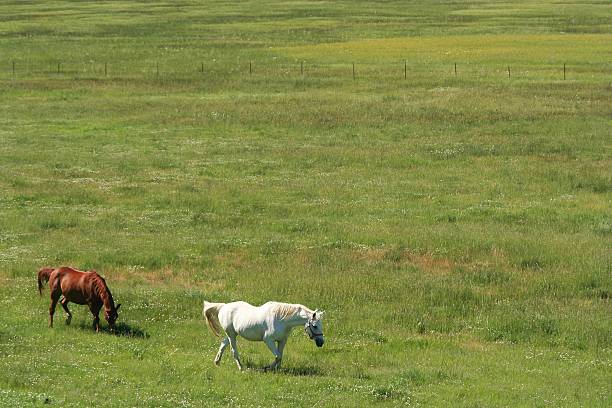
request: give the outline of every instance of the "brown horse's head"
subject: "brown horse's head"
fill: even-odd
[[[118,304],[117,306],[109,310],[105,310],[105,318],[107,321],[109,325],[111,332],[113,332],[115,328],[115,323],[118,318],[118,310],[122,304]]]

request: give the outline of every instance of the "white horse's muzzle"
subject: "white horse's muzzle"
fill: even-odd
[[[324,343],[324,337],[322,332],[313,330],[313,328],[309,321],[305,326],[305,331],[311,340],[314,340],[317,347],[322,347]]]
[[[323,335],[318,336],[314,337],[315,345],[316,343],[317,347],[322,347],[324,343],[324,339]]]

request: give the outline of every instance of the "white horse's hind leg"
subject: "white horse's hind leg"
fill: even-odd
[[[230,342],[233,357],[240,371],[241,370],[243,369],[242,366],[237,348],[236,337],[235,335],[233,336],[228,335],[227,339],[228,338]]]
[[[222,341],[217,354],[214,360],[215,365],[219,365],[225,349],[230,344],[230,340],[229,337],[225,337]]]
[[[279,367],[280,367],[281,362],[282,358],[282,354],[277,347],[275,341],[271,339],[264,339],[264,341],[270,350],[274,355],[275,357],[275,361],[267,367],[265,368],[275,369]]]

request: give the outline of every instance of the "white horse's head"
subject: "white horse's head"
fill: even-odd
[[[306,324],[304,328],[306,333],[310,339],[315,341],[315,343],[318,347],[322,347],[324,343],[323,328],[322,319],[324,312],[322,311],[315,310],[312,315],[310,315]]]

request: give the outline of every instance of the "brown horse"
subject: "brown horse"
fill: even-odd
[[[105,310],[105,318],[109,325],[111,332],[113,332],[118,315],[119,304],[115,307],[112,295],[106,284],[105,280],[94,271],[84,272],[68,267],[60,267],[50,272],[49,279],[49,284],[51,295],[51,304],[49,308],[49,327],[53,327],[53,317],[56,305],[62,294],[64,296],[60,303],[67,314],[66,324],[70,324],[72,316],[67,306],[69,302],[83,305],[87,303],[94,318],[93,323],[93,328],[99,332],[99,313],[103,305]]]

